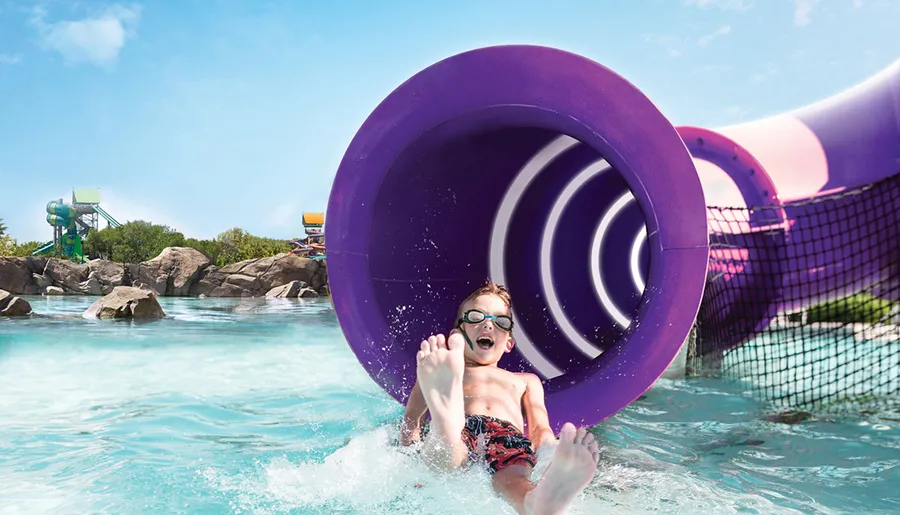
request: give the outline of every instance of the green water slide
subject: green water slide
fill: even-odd
[[[106,220],[110,227],[119,227],[122,225],[117,221],[108,213],[104,210],[98,205],[93,205],[94,211],[101,216]]]
[[[53,250],[55,246],[55,242],[52,240],[42,244],[33,250],[32,255],[41,255],[46,254]]]
[[[75,221],[79,218],[79,214],[73,206],[55,201],[50,201],[46,206],[47,215],[46,220],[52,226],[59,227],[61,231],[59,238],[63,252],[70,259],[79,263],[85,262],[82,251],[82,236],[78,231],[78,223]]]
[[[49,202],[46,207],[47,214],[46,219],[49,224],[54,227],[54,239],[39,246],[32,251],[32,255],[39,255],[46,254],[56,249],[60,249],[69,259],[79,263],[84,263],[83,248],[83,239],[92,230],[98,230],[98,216],[106,220],[109,226],[114,228],[123,225],[99,206],[100,198],[99,190],[90,188],[74,188],[70,205],[61,200]]]

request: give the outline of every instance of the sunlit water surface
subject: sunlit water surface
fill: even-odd
[[[437,514],[514,513],[491,489],[487,474],[476,469],[446,478],[430,473],[414,452],[396,445],[396,426],[404,411],[364,371],[344,340],[329,301],[244,299],[159,299],[169,318],[149,323],[86,320],[79,316],[96,298],[74,297],[27,297],[36,313],[55,317],[0,320],[0,514],[138,513],[347,514]],[[900,416],[887,414],[843,420],[815,420],[793,426],[766,421],[762,407],[739,385],[708,379],[659,382],[645,397],[593,430],[603,444],[600,470],[571,513],[884,513],[900,511]]]

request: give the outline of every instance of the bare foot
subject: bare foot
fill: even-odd
[[[453,333],[446,341],[443,335],[432,336],[421,343],[421,349],[417,354],[417,378],[432,419],[430,437],[426,439],[426,451],[437,451],[442,455],[451,452],[445,459],[453,459],[452,450],[461,445],[461,433],[465,425],[464,400],[462,386],[464,370],[463,339],[460,333]],[[435,444],[441,445],[429,445],[429,439]]]
[[[559,442],[549,468],[534,489],[528,493],[525,499],[525,512],[535,515],[561,515],[574,499],[590,482],[596,471],[599,458],[599,449],[593,435],[583,428],[577,430],[573,424],[565,423],[560,433]]]

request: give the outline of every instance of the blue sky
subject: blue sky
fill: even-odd
[[[714,127],[762,117],[807,104],[852,86],[900,58],[896,21],[900,19],[900,0],[717,0],[455,1],[451,2],[376,1],[160,0],[142,3],[57,0],[38,3],[0,0],[0,217],[19,241],[51,239],[43,208],[50,199],[70,199],[72,187],[100,187],[105,209],[121,221],[140,219],[169,225],[192,237],[208,238],[237,225],[257,235],[284,238],[301,234],[300,212],[325,210],[334,173],[355,131],[381,99],[412,74],[449,55],[486,45],[520,43],[548,45],[580,53],[617,71],[645,92],[674,123]]]

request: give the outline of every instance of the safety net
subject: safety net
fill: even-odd
[[[855,189],[775,206],[743,208],[707,207],[711,252],[705,292],[688,350],[689,370],[692,375],[721,375],[747,383],[751,391],[777,406],[821,412],[898,409],[900,400],[900,294],[900,173],[884,180]]]

